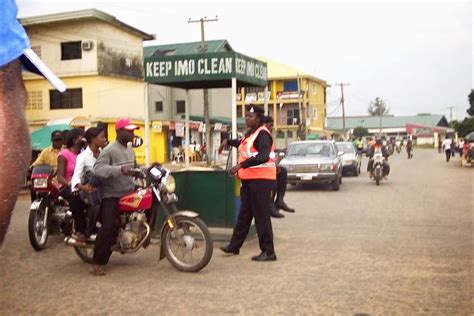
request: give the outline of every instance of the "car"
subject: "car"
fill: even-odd
[[[290,144],[287,150],[285,157],[280,161],[280,165],[287,169],[288,177],[288,183],[295,185],[299,183],[326,183],[331,184],[333,190],[338,191],[342,180],[342,158],[343,152],[338,152],[334,141],[328,140],[313,140],[309,141],[297,141]]]
[[[349,173],[355,176],[359,176],[360,172],[361,163],[357,157],[357,153],[356,149],[352,143],[348,142],[337,142],[336,145],[338,152],[344,152],[342,157],[343,175]]]

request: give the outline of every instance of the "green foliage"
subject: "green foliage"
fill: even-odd
[[[460,137],[464,137],[469,133],[473,131],[474,131],[474,117],[469,117],[460,122],[458,121],[453,121],[452,127],[453,127]]]
[[[381,116],[386,115],[388,114],[390,109],[389,108],[386,104],[385,100],[382,99],[378,97],[376,97],[375,101],[371,102],[368,107],[368,113],[372,116]]]
[[[474,116],[474,90],[471,89],[471,91],[469,95],[468,96],[470,107],[468,108],[467,112],[470,116]]]
[[[355,127],[353,131],[353,136],[355,136],[357,138],[362,137],[368,135],[369,135],[369,133],[367,129],[363,127]]]

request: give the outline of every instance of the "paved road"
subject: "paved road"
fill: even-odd
[[[469,315],[473,310],[473,257],[473,198],[472,194],[473,170],[458,167],[458,158],[449,163],[432,150],[417,150],[412,161],[399,154],[391,159],[392,176],[378,187],[364,173],[356,178],[344,178],[340,193],[321,187],[291,187],[287,197],[288,203],[297,208],[297,212],[274,222],[275,240],[278,261],[274,263],[254,263],[249,258],[260,251],[255,238],[245,244],[239,256],[227,257],[216,248],[211,264],[198,274],[179,273],[164,260],[157,266],[156,245],[133,256],[114,255],[107,269],[108,275],[100,278],[89,276],[87,269],[70,248],[64,247],[59,238],[51,238],[49,249],[35,253],[29,245],[26,228],[28,201],[24,198],[19,200],[5,244],[0,253],[0,314],[5,315],[99,315],[117,315],[186,314],[201,315],[224,314],[369,314],[373,315],[404,314]]]

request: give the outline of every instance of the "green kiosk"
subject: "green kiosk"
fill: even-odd
[[[236,52],[214,52],[209,53],[175,56],[152,56],[144,58],[145,84],[156,84],[180,88],[186,90],[185,117],[185,170],[173,173],[177,183],[176,191],[179,197],[178,208],[183,209],[189,209],[198,212],[209,227],[233,228],[240,206],[240,184],[239,180],[228,175],[227,170],[189,170],[189,149],[190,132],[189,127],[190,105],[189,89],[231,88],[231,100],[229,100],[232,123],[232,136],[237,137],[237,116],[236,99],[237,87],[256,86],[265,87],[265,112],[268,113],[267,64]],[[149,122],[145,119],[145,145],[148,146]],[[237,154],[235,149],[232,153],[232,165],[236,164]],[[148,156],[148,148],[146,148],[146,162],[149,163]]]

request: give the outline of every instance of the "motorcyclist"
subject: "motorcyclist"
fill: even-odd
[[[373,178],[373,171],[374,157],[375,153],[380,151],[385,159],[383,163],[383,167],[385,179],[386,179],[389,174],[390,170],[390,167],[388,163],[388,159],[389,153],[380,136],[376,136],[375,138],[375,142],[369,149],[368,155],[369,159],[367,170],[371,179]]]
[[[362,155],[362,154],[364,147],[364,141],[363,143],[362,138],[359,137],[355,144],[356,150],[357,148],[357,153],[358,155]]]
[[[134,130],[140,128],[132,124],[129,119],[118,119],[115,125],[117,136],[116,141],[107,146],[102,150],[93,167],[93,175],[103,179],[101,183],[102,193],[103,199],[101,203],[100,210],[101,226],[97,235],[94,250],[93,263],[90,270],[90,273],[97,276],[106,274],[102,267],[107,264],[112,253],[111,249],[116,240],[118,232],[115,222],[118,214],[118,203],[120,197],[129,192],[133,191],[134,187],[132,168],[136,165],[136,159],[134,151],[128,144],[132,142],[134,135]]]

